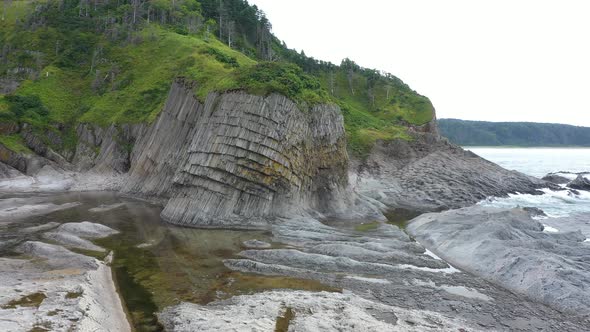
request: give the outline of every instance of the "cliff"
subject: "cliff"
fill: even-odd
[[[191,84],[179,79],[172,84],[166,106],[156,122],[140,135],[133,150],[129,177],[123,186],[123,192],[151,196],[161,196],[169,198],[162,215],[164,219],[177,224],[204,226],[223,223],[239,225],[261,218],[287,215],[291,213],[312,210],[329,213],[333,209],[330,205],[347,186],[347,174],[348,160],[342,115],[336,106],[319,105],[304,113],[286,97],[275,94],[265,97],[255,96],[239,91],[221,94],[210,94],[203,105],[191,94]]]
[[[80,174],[93,174],[76,177],[77,188],[92,189],[85,181],[114,181],[116,189],[126,194],[157,199],[164,202],[163,218],[171,223],[201,227],[262,228],[282,217],[310,216],[318,218],[384,218],[381,212],[400,207],[423,211],[442,210],[470,205],[489,196],[501,196],[516,191],[533,193],[547,182],[504,169],[450,143],[438,134],[435,119],[421,126],[408,127],[409,139],[378,140],[366,158],[349,158],[342,113],[336,105],[320,104],[304,111],[287,97],[277,94],[258,96],[239,91],[209,94],[203,103],[193,93],[196,83],[180,77],[172,83],[163,110],[153,123],[114,125],[105,128],[84,123],[77,127],[78,144],[69,161],[26,132],[24,142],[33,151],[19,154],[4,148],[0,154],[3,162],[31,176],[44,166],[64,171],[75,170]]]
[[[430,129],[425,132],[414,131],[412,140],[379,141],[367,159],[356,161],[351,169],[351,176],[354,189],[361,194],[379,201],[389,207],[398,207],[420,211],[438,211],[469,206],[491,196],[502,197],[509,193],[539,193],[538,188],[553,186],[544,181],[515,171],[507,170],[451,143],[445,138],[437,134],[435,125],[431,124]]]
[[[172,223],[202,227],[265,227],[270,219],[310,213],[326,215],[341,213],[346,206],[355,204],[345,194],[348,189],[348,158],[342,114],[336,105],[317,105],[304,112],[291,100],[278,94],[272,94],[266,97],[256,96],[240,91],[210,94],[202,104],[193,94],[194,82],[179,78],[172,83],[165,106],[156,121],[149,125],[145,124],[102,127],[83,124],[78,127],[78,144],[72,162],[74,168],[81,172],[120,177],[120,192],[132,195],[166,200],[162,217]]]

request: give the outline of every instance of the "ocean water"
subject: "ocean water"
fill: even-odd
[[[590,172],[590,148],[521,148],[489,147],[464,147],[480,156],[505,168],[518,171],[536,177],[541,177],[552,172],[569,172],[573,173]],[[545,188],[544,195],[515,194],[505,198],[489,198],[479,204],[502,207],[527,206],[541,208],[549,217],[561,217],[590,211],[590,192],[581,191],[577,195],[566,190],[562,191],[553,191]],[[573,179],[575,174],[559,174]],[[590,178],[589,174],[585,177]]]

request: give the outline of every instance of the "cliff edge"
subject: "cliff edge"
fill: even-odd
[[[163,110],[152,124],[112,125],[106,128],[87,124],[80,124],[77,129],[78,141],[74,154],[68,160],[33,137],[24,141],[33,150],[45,153],[2,153],[3,174],[15,174],[10,166],[34,178],[25,184],[32,186],[49,179],[63,178],[69,180],[67,188],[52,184],[49,188],[78,190],[113,189],[126,194],[160,200],[165,207],[161,215],[166,221],[181,225],[201,227],[264,228],[279,218],[306,216],[317,218],[364,219],[385,219],[383,213],[399,207],[421,211],[443,210],[470,205],[489,196],[502,196],[516,191],[535,193],[537,188],[547,186],[547,182],[515,172],[506,170],[450,143],[438,134],[435,118],[425,125],[408,127],[409,138],[378,141],[365,159],[349,158],[343,116],[338,106],[331,104],[319,104],[304,110],[289,98],[276,93],[265,96],[255,96],[239,90],[222,93],[210,93],[202,103],[194,95],[195,82],[178,77],[172,84]]]

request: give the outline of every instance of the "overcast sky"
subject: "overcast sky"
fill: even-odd
[[[307,55],[339,64],[343,58],[349,57],[362,66],[387,71],[399,77],[420,93],[429,97],[437,110],[438,117],[496,121],[522,121],[551,122],[590,126],[590,0],[404,0],[249,0],[265,12],[273,25],[273,32],[291,48],[303,49]]]

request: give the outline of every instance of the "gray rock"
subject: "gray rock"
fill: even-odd
[[[574,315],[589,315],[590,307],[590,246],[582,243],[586,237],[580,231],[553,233],[544,232],[545,227],[539,222],[531,218],[528,212],[521,209],[506,210],[476,206],[437,214],[425,214],[413,220],[407,228],[408,232],[425,246],[452,264],[500,285],[515,292],[524,294],[534,300]],[[569,229],[575,229],[573,223],[580,222],[581,218],[560,220],[565,224],[570,224]]]
[[[173,84],[163,111],[155,123],[138,138],[132,154],[129,180],[123,186],[124,192],[140,195],[170,197],[162,214],[163,219],[173,223],[203,227],[225,227],[246,228],[267,226],[271,218],[315,211],[325,214],[341,212],[343,207],[353,205],[354,199],[347,190],[347,176],[348,160],[342,114],[335,105],[318,105],[305,112],[301,111],[295,103],[283,96],[274,94],[267,97],[254,96],[243,92],[211,93],[202,105],[193,95],[191,83],[178,79]]]
[[[528,212],[532,217],[547,216],[547,215],[542,209],[534,207],[522,207],[522,209]]]
[[[545,176],[541,179],[555,184],[565,184],[571,181],[567,178],[554,173],[550,173]]]
[[[580,190],[590,191],[590,180],[589,180],[581,174],[574,179],[574,180],[567,184],[568,187],[573,189]]]
[[[9,94],[13,92],[19,87],[20,83],[20,81],[15,79],[4,78],[0,78],[0,94]]]
[[[275,291],[252,295],[236,296],[229,300],[216,302],[206,306],[184,303],[166,309],[157,315],[167,331],[239,331],[244,330],[256,332],[273,331],[280,317],[287,317],[289,331],[299,332],[316,331],[359,331],[363,332],[394,331],[456,331],[466,327],[473,331],[484,330],[480,327],[474,326],[459,318],[449,318],[439,314],[422,310],[409,310],[398,307],[390,306],[362,298],[354,294],[346,294],[322,292],[282,291]],[[292,316],[287,316],[288,311]]]
[[[42,224],[37,226],[33,226],[21,229],[21,232],[26,233],[33,233],[44,232],[58,227],[60,224],[56,222],[48,222],[50,223]]]
[[[58,245],[49,244],[36,241],[28,241],[17,247],[17,251],[26,255],[46,259],[46,264],[52,269],[82,268],[87,269],[97,269],[99,265],[98,261],[95,259],[90,257],[75,253]]]
[[[399,140],[378,143],[366,160],[355,160],[351,170],[352,182],[357,191],[381,202],[390,208],[400,207],[420,211],[437,211],[468,206],[491,196],[501,197],[514,192],[540,194],[537,188],[548,187],[559,189],[556,185],[513,171],[507,170],[451,143],[447,140],[433,133],[421,133],[415,132],[411,141]]]
[[[61,225],[57,228],[57,232],[73,234],[83,238],[92,239],[101,238],[105,237],[119,233],[119,232],[107,226],[95,223],[84,221],[85,222],[73,223],[66,223]]]
[[[315,280],[332,287],[344,289],[344,294],[352,293],[362,298],[395,308],[402,307],[415,314],[424,311],[464,321],[463,328],[470,330],[484,329],[489,330],[533,331],[540,330],[560,330],[575,331],[589,329],[590,322],[558,311],[496,286],[470,274],[462,273],[412,240],[398,228],[385,224],[377,232],[361,233],[341,222],[334,222],[329,226],[305,217],[277,223],[272,226],[273,240],[287,244],[288,249],[247,250],[240,253],[241,258],[224,260],[225,266],[236,271],[273,276]],[[166,309],[166,319],[174,319],[174,330],[191,329],[182,324],[196,322],[196,317],[210,317],[212,323],[217,321],[213,312],[233,312],[235,301],[248,301],[252,298],[238,300],[234,298],[226,302],[205,306],[189,305]],[[405,321],[395,309],[391,312],[379,314],[377,318],[387,321]],[[271,307],[282,303],[270,295],[265,295],[265,302]],[[241,320],[227,319],[225,326],[239,326]],[[435,325],[432,329],[444,329],[445,325]],[[427,328],[417,325],[415,330],[419,331]],[[283,297],[288,298],[289,294],[285,292]],[[397,325],[393,329],[404,329]],[[544,225],[539,225],[537,229],[541,230]]]
[[[43,233],[43,238],[47,240],[55,242],[69,248],[75,248],[94,251],[103,252],[106,250],[101,247],[94,244],[88,240],[79,237],[73,234],[65,232],[49,232],[44,234]]]
[[[253,240],[248,240],[243,242],[244,247],[251,249],[266,249],[271,248],[272,245],[269,243],[262,241],[260,241],[255,239]]]
[[[14,168],[2,162],[0,162],[0,179],[4,179],[13,178],[21,175],[23,174]]]

